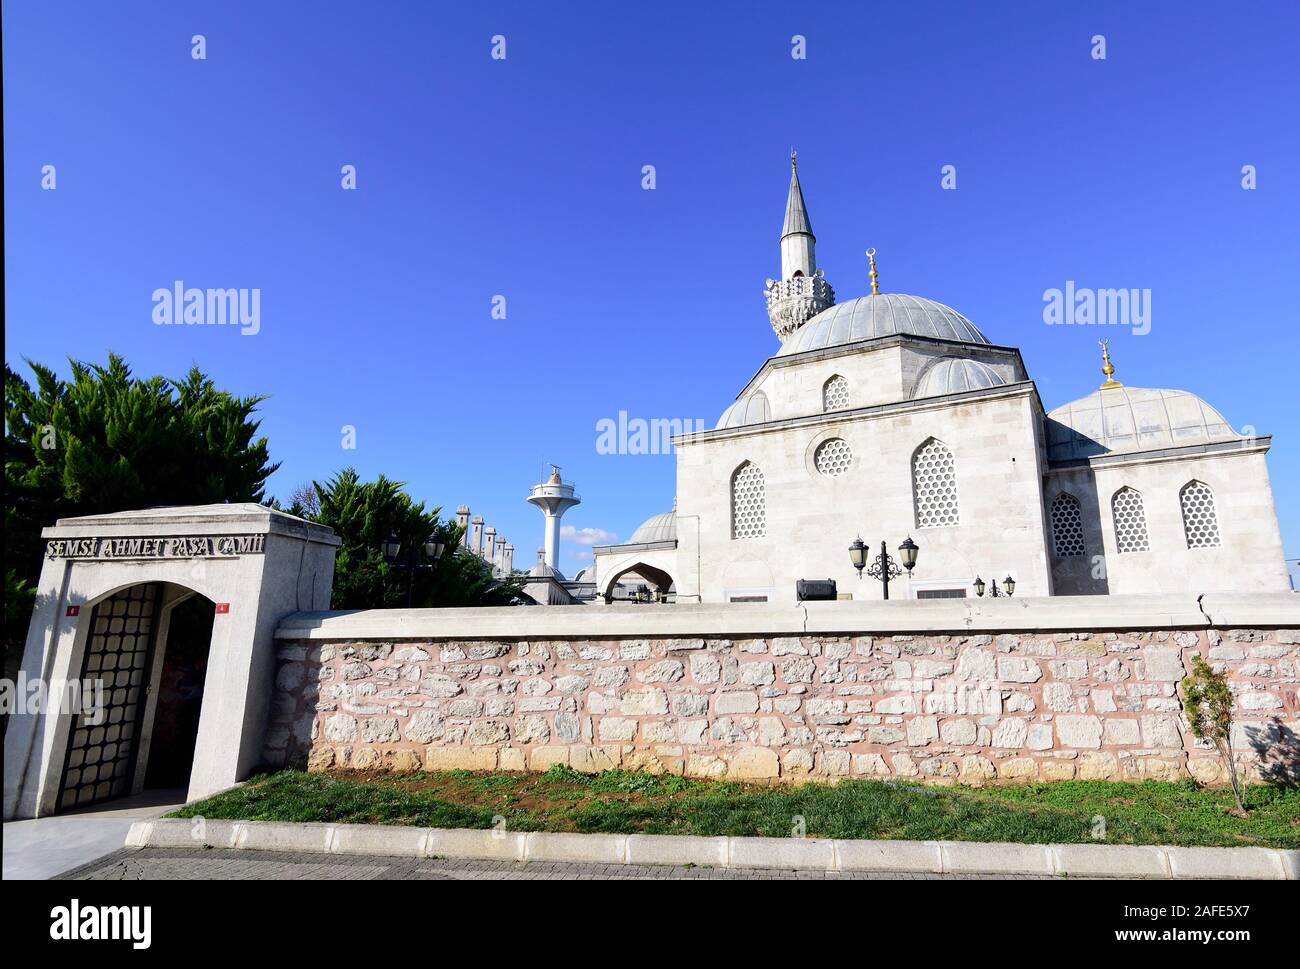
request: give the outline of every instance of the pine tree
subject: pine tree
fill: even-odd
[[[405,607],[406,573],[384,561],[382,543],[391,533],[396,535],[403,550],[422,547],[428,536],[437,536],[445,545],[443,557],[428,568],[420,568],[412,578],[412,603],[414,607],[508,605],[517,600],[522,580],[514,576],[498,580],[487,563],[460,548],[463,528],[439,518],[440,507],[426,511],[423,502],[415,502],[404,490],[404,485],[381,475],[374,481],[362,483],[356,470],[348,467],[326,482],[313,484],[320,510],[309,518],[333,529],[343,542],[337,550],[331,608],[342,609]]]
[[[121,356],[111,353],[105,366],[70,360],[70,379],[62,380],[49,367],[27,361],[36,379],[34,388],[5,364],[5,474],[6,668],[10,667],[12,647],[24,641],[34,586],[39,577],[43,547],[39,530],[61,518],[167,505],[263,501],[265,481],[278,466],[269,460],[267,439],[258,436],[259,422],[252,417],[264,397],[239,397],[219,388],[195,366],[182,379],[136,378]]]

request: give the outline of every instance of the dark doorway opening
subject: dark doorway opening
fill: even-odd
[[[144,784],[146,788],[188,788],[198,731],[215,611],[213,602],[196,593],[178,604],[171,611],[152,725]]]

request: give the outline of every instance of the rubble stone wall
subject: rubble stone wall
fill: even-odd
[[[1235,752],[1248,777],[1293,775],[1297,768],[1296,732],[1300,729],[1300,628],[1117,632],[620,638],[278,640],[276,692],[264,756],[271,765],[306,765],[312,769],[542,770],[559,763],[587,772],[616,768],[765,781],[864,777],[906,777],[963,782],[1194,777],[1214,784],[1227,779],[1219,755],[1190,736],[1176,688],[1197,652],[1228,673],[1236,700]]]

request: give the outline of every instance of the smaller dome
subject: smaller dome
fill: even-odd
[[[573,582],[578,583],[594,583],[596,580],[596,568],[594,564],[583,567],[574,577]]]
[[[945,357],[932,364],[924,373],[915,395],[917,398],[936,396],[1002,385],[1007,383],[999,374],[987,365],[977,360],[954,357]]]
[[[760,390],[752,394],[738,400],[725,410],[715,428],[720,429],[764,423],[772,420],[769,402],[765,394]]]
[[[537,560],[528,573],[528,577],[543,578],[551,578],[561,582],[565,581],[564,575],[556,568],[550,566],[544,561],[543,550],[539,548]]]
[[[1046,424],[1049,461],[1061,461],[1085,458],[1104,453],[1141,451],[1240,438],[1219,412],[1195,395],[1178,390],[1119,387],[1098,391],[1050,411]]]
[[[676,541],[677,537],[675,510],[653,516],[641,524],[635,531],[626,544],[646,544],[658,542]]]

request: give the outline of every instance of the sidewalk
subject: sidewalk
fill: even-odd
[[[3,824],[3,879],[46,879],[84,865],[120,849],[134,823],[158,817],[185,804],[185,790],[152,790],[136,797],[113,800],[102,806],[35,819],[7,822]]]

